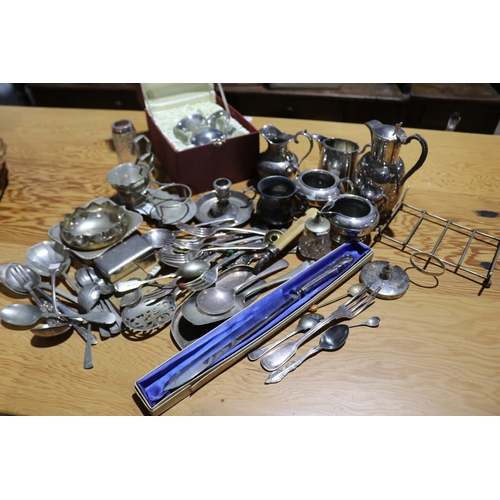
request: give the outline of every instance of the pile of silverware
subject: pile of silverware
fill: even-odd
[[[116,276],[106,274],[96,263],[100,259],[84,260],[86,253],[65,246],[59,241],[44,241],[30,248],[25,256],[26,263],[11,262],[0,265],[0,282],[13,293],[30,297],[32,303],[9,304],[0,311],[0,319],[11,325],[28,327],[33,334],[42,337],[62,335],[74,330],[85,340],[84,368],[93,367],[91,347],[99,341],[91,330],[92,324],[98,329],[101,339],[107,339],[125,331],[146,332],[161,328],[172,322],[180,302],[187,307],[181,309],[198,327],[201,323],[208,328],[242,309],[248,300],[273,283],[263,284],[262,279],[287,267],[288,263],[283,259],[256,276],[249,264],[260,256],[269,245],[266,230],[255,228],[242,228],[225,225],[228,221],[228,216],[215,219],[209,224],[190,225],[181,223],[171,230],[166,228],[152,229],[139,237],[147,247],[153,249],[156,264],[145,279],[127,276],[122,281],[116,281]],[[118,255],[121,246],[125,247],[132,240],[125,238],[114,243],[113,250]],[[250,284],[259,285],[250,290]],[[217,291],[214,295],[209,294],[212,289]],[[274,283],[283,282],[284,277]]]

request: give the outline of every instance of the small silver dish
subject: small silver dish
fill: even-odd
[[[63,221],[59,223],[60,227],[60,236],[64,243],[73,248],[81,250],[95,250],[107,247],[121,239],[124,235],[128,226],[128,220],[122,207],[109,201],[99,203],[93,202],[84,207],[78,207],[71,214],[66,214]]]

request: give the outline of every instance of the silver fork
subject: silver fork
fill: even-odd
[[[203,238],[212,236],[220,232],[228,232],[236,234],[252,234],[264,236],[268,231],[256,228],[242,228],[229,226],[207,227],[198,227],[185,223],[177,223],[176,227],[189,234],[198,237]]]
[[[260,241],[253,243],[243,244],[231,246],[230,245],[206,247],[198,250],[192,250],[187,253],[175,253],[174,249],[168,245],[159,250],[158,255],[159,258],[163,263],[174,266],[178,266],[191,260],[195,259],[203,253],[218,250],[226,251],[227,250],[264,250],[269,246],[269,242]]]
[[[366,286],[350,299],[341,305],[331,314],[305,333],[295,341],[289,342],[266,354],[261,359],[261,366],[268,371],[273,371],[277,369],[294,356],[300,346],[312,337],[323,328],[335,320],[340,319],[352,319],[372,304],[375,299],[380,287],[373,290],[370,289],[371,284]]]
[[[262,241],[262,235],[254,235],[244,238],[237,236],[230,236],[219,238],[215,241],[205,241],[209,238],[197,238],[189,240],[175,240],[166,246],[173,248],[189,250],[200,250],[206,247],[211,247],[215,245],[220,246],[237,245],[250,243],[256,241]]]

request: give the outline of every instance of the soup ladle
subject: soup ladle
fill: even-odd
[[[289,373],[297,368],[310,357],[323,350],[336,350],[342,347],[345,343],[349,334],[349,326],[342,324],[338,324],[327,329],[322,335],[319,344],[313,348],[301,357],[272,372],[265,381],[266,384],[276,383],[280,381]]]

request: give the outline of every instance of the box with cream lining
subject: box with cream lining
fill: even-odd
[[[174,84],[142,83],[141,89],[153,151],[171,181],[187,184],[196,193],[212,190],[215,179],[222,177],[230,179],[233,183],[256,177],[255,163],[259,150],[259,133],[247,120],[232,107],[228,106],[231,115],[229,126],[235,129],[234,134],[220,143],[211,143],[199,146],[184,143],[174,135],[174,128],[179,121],[186,116],[194,113],[202,115],[207,118],[214,113],[224,109],[222,100],[215,92],[213,84],[188,84],[184,83]]]

